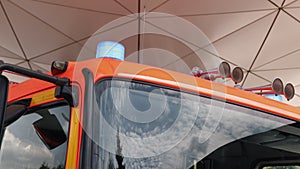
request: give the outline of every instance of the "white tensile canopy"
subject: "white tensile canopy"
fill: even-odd
[[[252,87],[269,84],[277,77],[281,78],[284,83],[290,82],[294,84],[297,92],[300,88],[300,0],[173,0],[42,0],[0,0],[0,59],[6,62],[29,68],[34,70],[49,71],[51,62],[55,60],[77,61],[92,58],[95,54],[97,42],[109,40],[121,42],[125,47],[126,51],[125,56],[127,60],[187,73],[196,65],[204,69],[210,69],[218,65],[222,60],[230,63],[231,67],[240,66],[244,71],[245,77],[241,85],[245,87]],[[289,103],[300,107],[300,92]],[[12,75],[8,75],[10,80],[19,82],[25,79]]]

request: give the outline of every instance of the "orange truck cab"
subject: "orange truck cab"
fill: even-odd
[[[0,168],[7,169],[163,169],[181,169],[185,168],[198,169],[267,169],[285,167],[290,169],[299,168],[300,156],[300,109],[253,93],[189,75],[144,65],[122,61],[110,58],[101,58],[80,62],[52,62],[52,74],[45,74],[6,64],[0,65],[0,71],[6,70],[31,77],[33,78],[22,83],[8,85],[7,79],[2,75],[0,76],[1,88],[1,135]]]

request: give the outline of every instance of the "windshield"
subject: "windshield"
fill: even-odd
[[[93,114],[94,118],[92,140],[97,146],[97,153],[93,153],[93,166],[100,169],[119,168],[133,169],[174,168],[241,168],[250,168],[254,161],[261,159],[287,156],[291,158],[299,156],[300,146],[287,146],[290,139],[294,139],[295,145],[299,144],[300,136],[294,133],[300,133],[297,123],[292,121],[251,109],[180,91],[145,83],[122,80],[104,80],[96,84],[96,93],[97,107]]]

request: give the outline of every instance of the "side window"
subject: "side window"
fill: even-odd
[[[62,106],[58,106],[39,110],[26,114],[10,125],[6,127],[0,153],[0,168],[11,169],[60,169],[64,168],[67,146],[67,141],[69,126],[70,107],[66,105]]]

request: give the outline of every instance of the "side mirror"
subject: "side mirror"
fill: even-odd
[[[47,147],[47,148],[51,150],[55,148],[64,143],[67,139],[67,137],[63,129],[55,115],[49,114],[34,122],[33,125],[36,132],[39,137]]]
[[[22,99],[24,100],[19,100],[7,105],[7,107],[4,116],[4,127],[8,126],[9,125],[18,119],[27,111],[27,107],[30,105],[31,101],[31,99]]]
[[[8,87],[9,83],[8,79],[4,76],[0,74],[0,132],[2,133],[0,133],[2,136],[4,121],[4,116],[6,109],[7,100],[8,92]]]

